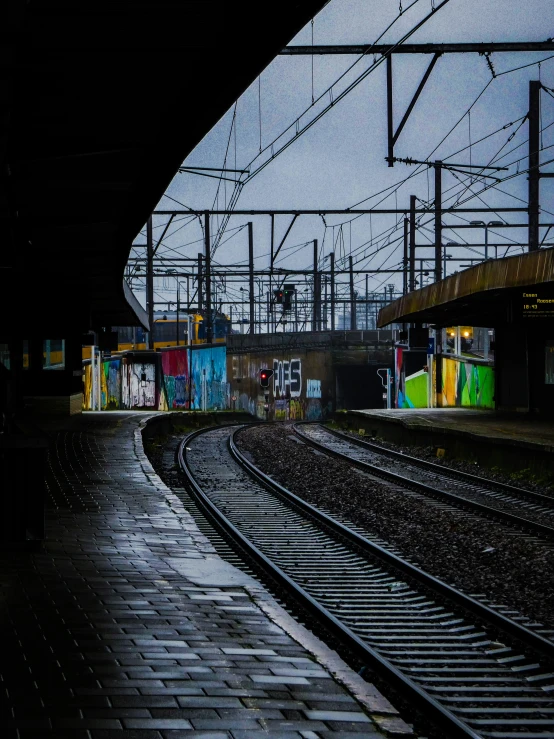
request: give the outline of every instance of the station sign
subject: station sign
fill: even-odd
[[[522,315],[524,319],[554,319],[554,289],[549,285],[547,286],[537,286],[523,289],[521,294],[522,300]]]

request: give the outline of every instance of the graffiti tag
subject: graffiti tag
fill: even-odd
[[[274,358],[273,365],[274,374],[273,377],[273,389],[275,397],[283,396],[300,397],[302,385],[301,372],[301,359],[293,359],[289,361],[280,361]]]
[[[313,379],[307,379],[307,383],[306,396],[308,398],[321,398],[321,381]]]

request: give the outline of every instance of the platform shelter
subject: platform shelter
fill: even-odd
[[[548,415],[554,410],[554,249],[548,248],[501,259],[487,261],[406,295],[383,308],[379,313],[378,326],[385,327],[394,323],[404,323],[406,328],[406,349],[420,349],[419,371],[426,373],[430,389],[430,407],[452,406],[450,399],[458,384],[468,381],[467,358],[459,357],[459,365],[453,380],[447,366],[449,359],[444,339],[444,328],[465,326],[490,328],[492,336],[486,351],[493,357],[494,383],[487,392],[491,402],[482,406],[504,411],[525,412]],[[476,383],[487,381],[482,371]],[[428,348],[422,347],[424,334]],[[479,402],[466,404],[478,408]],[[476,389],[477,394],[483,391],[482,387]]]

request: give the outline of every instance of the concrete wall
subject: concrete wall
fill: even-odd
[[[247,412],[261,419],[266,418],[266,395],[268,396],[267,405],[268,418],[275,420],[301,419],[318,420],[328,416],[333,409],[334,399],[334,376],[332,358],[330,354],[319,350],[296,350],[279,352],[263,351],[241,354],[229,354],[227,360],[227,371],[230,384],[231,408]],[[274,369],[269,388],[265,391],[259,384],[259,371],[264,368]]]
[[[248,412],[262,419],[279,420],[322,420],[338,408],[361,408],[382,407],[382,387],[376,369],[392,366],[393,353],[392,344],[394,334],[390,331],[339,331],[335,332],[313,332],[231,336],[228,342],[227,370],[230,386],[230,407]],[[259,383],[259,371],[265,368],[273,369],[274,373],[268,389],[264,390]]]

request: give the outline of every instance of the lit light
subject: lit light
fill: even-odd
[[[464,332],[464,337],[469,337],[469,332],[465,331],[467,332]]]

